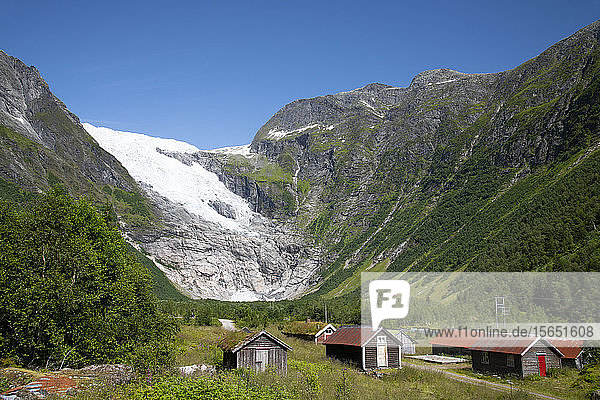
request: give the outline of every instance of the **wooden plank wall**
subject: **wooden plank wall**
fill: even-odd
[[[362,368],[362,348],[358,346],[340,345],[326,344],[326,357],[334,358],[340,361],[353,364],[361,368]]]
[[[268,356],[268,368],[275,368],[278,373],[287,374],[287,350],[279,345],[278,343],[271,341],[267,336],[260,336],[260,337],[246,345],[245,347],[237,352],[237,368],[246,368],[258,372],[258,366],[256,362],[255,350],[260,349],[269,351]]]
[[[561,368],[561,361],[558,355],[549,348],[538,342],[536,345],[531,348],[528,352],[523,355],[522,360],[523,372],[523,376],[534,375],[539,375],[539,371],[537,355],[536,353],[545,353],[546,365],[546,369],[555,368]]]
[[[474,371],[482,371],[495,372],[501,374],[512,374],[522,376],[521,361],[521,356],[516,354],[514,356],[514,367],[507,366],[507,354],[495,352],[488,352],[488,357],[489,363],[484,365],[481,361],[483,351],[472,350],[472,366]]]

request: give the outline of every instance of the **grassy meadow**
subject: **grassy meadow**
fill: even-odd
[[[196,373],[188,377],[181,377],[176,374],[165,373],[160,375],[140,377],[138,381],[125,387],[101,388],[78,394],[77,399],[167,399],[296,399],[300,400],[335,399],[426,399],[526,399],[531,397],[517,390],[510,394],[451,380],[439,373],[407,368],[386,371],[381,378],[360,372],[354,368],[326,358],[324,346],[295,338],[283,337],[275,325],[267,329],[276,336],[283,338],[294,350],[288,354],[288,376],[280,376],[269,371],[259,374],[242,371],[218,371],[212,374]],[[218,365],[222,359],[222,354],[216,345],[226,332],[217,327],[183,326],[178,336],[179,353],[177,359],[177,366],[203,364]]]

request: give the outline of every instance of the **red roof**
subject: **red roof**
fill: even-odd
[[[332,344],[345,345],[356,346],[360,347],[367,340],[363,340],[363,337],[370,338],[374,333],[371,329],[367,328],[363,328],[360,326],[342,326],[325,340],[323,344]]]
[[[471,331],[458,330],[454,330],[448,331],[441,333],[429,342],[433,345],[451,347],[463,348],[467,349],[474,345],[479,338],[479,334],[471,337]]]
[[[537,337],[514,337],[511,336],[507,337],[482,337],[477,340],[470,349],[471,350],[488,351],[511,354],[522,354],[534,344],[539,338]]]
[[[553,339],[547,340],[560,351],[564,356],[564,358],[575,359],[581,354],[582,350],[583,341],[579,340],[554,339]]]

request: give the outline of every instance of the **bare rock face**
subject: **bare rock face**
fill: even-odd
[[[126,229],[129,239],[151,257],[175,286],[193,298],[207,298],[236,301],[249,300],[276,300],[297,297],[309,287],[317,266],[310,248],[304,240],[280,222],[274,221],[254,211],[248,201],[229,188],[199,162],[201,151],[186,143],[127,132],[121,132],[85,124],[85,128],[100,144],[118,159],[139,182],[140,186],[160,217],[158,223],[144,229]]]
[[[147,253],[149,254],[172,282],[192,298],[209,298],[234,301],[277,300],[297,297],[310,287],[317,266],[313,256],[301,240],[290,232],[257,214],[251,224],[252,229],[244,232],[229,230],[192,214],[146,187],[146,193],[162,213],[164,228],[158,231],[132,234],[131,238]]]

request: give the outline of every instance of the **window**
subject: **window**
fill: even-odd
[[[508,356],[507,354],[506,365],[507,367],[511,367],[514,368],[515,366],[515,362],[514,355],[510,354]]]
[[[489,364],[489,356],[488,352],[482,352],[481,355],[481,363],[484,364]]]
[[[378,336],[377,339],[377,343],[378,345],[383,344],[383,345],[387,344],[387,341],[385,336]]]

